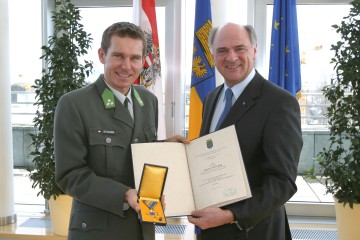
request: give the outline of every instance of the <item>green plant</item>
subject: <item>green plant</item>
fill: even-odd
[[[312,164],[311,168],[304,170],[303,173],[305,178],[314,179],[316,179],[315,168],[315,160],[317,159],[313,158]]]
[[[335,56],[330,61],[336,65],[334,67],[336,74],[332,84],[323,88],[323,93],[330,103],[326,116],[328,117],[330,128],[330,146],[319,153],[318,157],[320,166],[323,168],[323,175],[326,179],[326,183],[327,192],[333,194],[344,205],[349,204],[352,209],[354,203],[360,203],[360,0],[356,0],[351,3],[349,15],[343,18],[341,24],[332,26],[341,36],[341,40],[330,48],[335,51]]]
[[[34,149],[31,153],[35,167],[34,171],[30,172],[30,178],[32,181],[32,188],[39,187],[39,194],[43,195],[45,199],[49,199],[53,196],[55,200],[58,195],[63,193],[57,185],[55,181],[55,170],[53,128],[55,111],[59,98],[67,92],[83,87],[85,84],[85,79],[91,73],[93,66],[91,61],[85,60],[81,61],[81,57],[85,55],[90,47],[92,39],[89,34],[84,31],[83,26],[80,22],[81,18],[79,10],[72,4],[70,0],[55,0],[55,11],[52,12],[52,20],[54,27],[54,32],[48,39],[47,45],[42,46],[43,54],[41,57],[46,64],[46,69],[43,69],[41,79],[36,79],[34,87],[36,95],[36,102],[33,104],[37,106],[36,116],[33,121],[37,132],[31,135]]]

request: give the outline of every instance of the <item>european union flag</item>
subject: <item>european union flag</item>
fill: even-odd
[[[298,28],[297,23],[296,0],[274,0],[273,18],[272,29],[271,42],[270,59],[269,80],[279,86],[287,90],[299,99],[301,88],[300,56],[299,51]]]
[[[189,131],[188,138],[191,140],[199,136],[202,120],[202,109],[204,98],[210,91],[214,89],[216,85],[215,78],[215,68],[208,41],[208,37],[212,27],[211,9],[210,0],[196,0],[195,17],[194,40],[193,54],[190,96],[189,123]]]

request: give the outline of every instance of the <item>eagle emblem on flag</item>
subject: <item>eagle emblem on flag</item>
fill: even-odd
[[[142,71],[140,75],[140,79],[139,83],[147,88],[155,84],[157,78],[161,76],[161,72],[160,55],[159,47],[157,46],[153,43],[152,32],[150,31],[144,31],[147,41],[147,45],[145,63]]]

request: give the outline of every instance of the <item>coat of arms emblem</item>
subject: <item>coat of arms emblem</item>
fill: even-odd
[[[213,147],[213,143],[212,139],[210,139],[206,140],[206,142],[207,148],[211,149]]]

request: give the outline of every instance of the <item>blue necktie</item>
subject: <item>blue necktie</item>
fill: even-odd
[[[225,118],[229,112],[232,106],[232,99],[233,93],[231,89],[229,87],[225,92],[225,106],[223,111],[216,126],[215,130],[218,130]],[[198,235],[201,233],[201,229],[197,226],[195,226],[195,234]]]
[[[216,126],[215,130],[218,130],[223,122],[225,118],[228,114],[232,106],[232,99],[233,93],[231,89],[229,87],[225,92],[225,99],[226,101],[224,109],[222,113]]]

